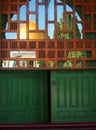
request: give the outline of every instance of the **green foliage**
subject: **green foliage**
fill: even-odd
[[[37,61],[37,64],[39,64],[39,67],[45,67],[45,61]]]
[[[80,51],[68,51],[67,56],[67,58],[85,58],[86,56],[86,52]],[[66,19],[67,23],[66,21],[67,29],[68,30],[72,30],[73,28],[73,18],[69,13],[67,16],[66,14]],[[58,33],[58,39],[72,39],[73,38],[73,34],[69,32],[65,33]],[[68,60],[63,63],[63,67],[67,67],[71,68],[75,65],[74,64],[73,60]],[[64,22],[63,21],[63,17],[61,18],[60,19],[57,25],[58,27],[57,28],[61,30],[63,30]],[[76,26],[76,38],[79,39],[81,38],[81,33],[77,25]],[[82,61],[79,60],[76,64],[76,67],[82,67],[83,64]]]
[[[68,58],[85,58],[86,56],[86,52],[78,51],[69,51],[67,57]],[[73,65],[73,60],[68,60],[64,63],[63,67],[73,67],[74,63]],[[76,67],[82,67],[83,64],[82,61],[79,60],[76,64]]]
[[[88,39],[96,39],[96,32],[86,32],[85,34],[85,38]]]
[[[3,30],[6,28],[6,24],[8,20],[8,18],[7,14],[3,14],[3,16],[2,14],[0,18],[1,20],[1,24],[0,29]],[[0,39],[1,38],[2,39],[6,39],[5,34],[5,32],[1,33]]]
[[[73,33],[71,32],[64,32],[66,33],[60,32],[62,33],[59,32],[57,36],[58,39],[73,39]],[[69,13],[67,16],[66,14],[66,19],[67,23],[66,21],[67,30],[72,30],[73,28],[73,20],[71,15]],[[60,19],[57,23],[57,29],[60,30],[64,30],[64,23],[63,19],[63,15],[62,13],[62,18],[60,18]]]
[[[91,15],[90,14],[86,14],[85,16],[85,20],[88,21],[92,20],[91,19]]]
[[[78,14],[80,17],[81,19],[82,17],[82,6],[78,5],[80,6],[75,6],[75,9]]]
[[[69,51],[67,57],[68,58],[82,58],[86,57],[86,53],[81,51]]]

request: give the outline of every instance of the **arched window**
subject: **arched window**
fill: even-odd
[[[96,68],[96,7],[94,4],[95,0],[13,0],[0,1],[0,63],[1,69],[38,69],[85,69]]]

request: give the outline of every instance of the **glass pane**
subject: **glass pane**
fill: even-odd
[[[57,3],[62,3],[64,1],[62,0],[57,0]]]
[[[68,12],[72,12],[74,10],[68,5],[66,5],[66,11]]]
[[[29,11],[36,11],[36,0],[30,0],[29,5]]]
[[[45,0],[38,0],[38,2],[45,2]]]
[[[41,30],[45,30],[45,6],[39,6],[38,11],[38,29]]]
[[[69,39],[73,39],[73,32],[69,32],[63,33],[64,32],[60,33],[59,31],[58,36],[58,40]]]
[[[7,32],[6,34],[5,32],[6,39],[17,39],[17,32]]]
[[[66,0],[66,4],[71,7],[73,7],[73,0]]]
[[[48,20],[50,21],[54,20],[54,0],[51,0],[48,6]]]
[[[91,19],[91,14],[86,14],[85,17],[85,21],[91,21],[92,17]]]
[[[81,21],[82,17],[82,6],[76,6],[75,9],[76,13],[75,11],[76,20],[78,21]]]
[[[29,14],[29,30],[36,30],[36,15],[34,14]]]
[[[50,60],[49,62],[48,60],[48,67],[50,68],[54,68],[55,66],[55,61],[54,60]]]
[[[34,14],[29,14],[29,21],[33,21],[36,22],[36,15]]]
[[[29,30],[36,30],[36,22],[33,21],[29,21]]]
[[[20,34],[19,38],[22,39],[26,39],[27,38],[26,31],[26,23],[20,23]]]
[[[1,66],[4,68],[16,68],[17,66],[17,61],[15,60],[4,60],[3,59],[2,64]]]
[[[74,67],[74,61],[72,60],[68,60],[64,62],[63,67],[67,68],[71,68]]]
[[[46,66],[46,62],[42,60],[38,60],[40,61],[37,61],[37,65],[36,66],[40,68],[45,68]]]
[[[54,33],[54,24],[48,24],[48,35],[49,39],[54,39],[55,38]]]
[[[20,20],[26,20],[26,5],[22,5],[20,8]]]
[[[27,67],[27,63],[26,60],[21,60],[19,65],[21,66],[19,67]]]
[[[86,52],[82,51],[68,51],[66,55],[67,55],[67,58],[85,58],[86,56]]]
[[[79,68],[83,67],[83,61],[81,60],[77,60],[76,63],[76,67]]]
[[[82,39],[83,35],[82,37],[83,34],[82,33],[83,31],[82,30],[83,28],[81,23],[77,23],[76,26],[76,39]]]
[[[7,23],[8,22],[8,15],[6,14],[1,15],[1,25],[0,28],[1,30],[5,30],[8,29],[8,23]],[[6,23],[7,23],[7,24]]]
[[[9,60],[11,61],[7,60],[3,60],[2,63],[1,67],[2,66],[4,68],[16,68],[17,66],[17,62],[14,60]]]
[[[64,22],[63,16],[64,10],[64,6],[60,5],[58,5],[57,8],[57,20],[59,23],[62,19],[63,24]]]
[[[59,61],[58,62],[58,66],[59,68],[63,68],[64,66],[65,61],[61,60]]]
[[[88,58],[92,58],[92,51],[86,51],[86,57]]]
[[[86,62],[86,66],[89,67],[96,67],[96,60],[92,61],[93,60],[87,60]]]
[[[66,17],[66,22],[67,30],[72,30],[73,28],[73,15],[69,14],[67,14]]]
[[[13,58],[36,58],[36,51],[10,51],[10,57]]]
[[[86,32],[85,34],[85,38],[88,39],[96,39],[96,33],[95,32],[91,33],[93,32]]]
[[[29,33],[29,39],[45,39],[45,33],[41,32],[32,32],[34,33]]]
[[[15,15],[11,15],[11,21],[16,21],[17,19],[17,14],[13,14]]]

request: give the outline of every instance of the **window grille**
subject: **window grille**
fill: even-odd
[[[59,70],[62,69],[96,69],[96,5],[94,0],[0,0],[0,69],[44,69],[48,70],[55,69]]]

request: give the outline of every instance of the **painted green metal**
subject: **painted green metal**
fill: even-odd
[[[51,110],[52,122],[92,122],[96,122],[96,71],[90,71],[92,70],[86,71],[88,70],[83,70],[81,71],[52,71],[51,74],[51,102],[52,102],[51,106]]]
[[[32,123],[37,122],[35,123],[42,122],[47,122],[48,118],[47,105],[48,98],[47,100],[47,75],[46,71],[25,71],[20,70],[18,71],[1,71],[0,74],[0,124],[5,123],[3,124],[14,123]]]

